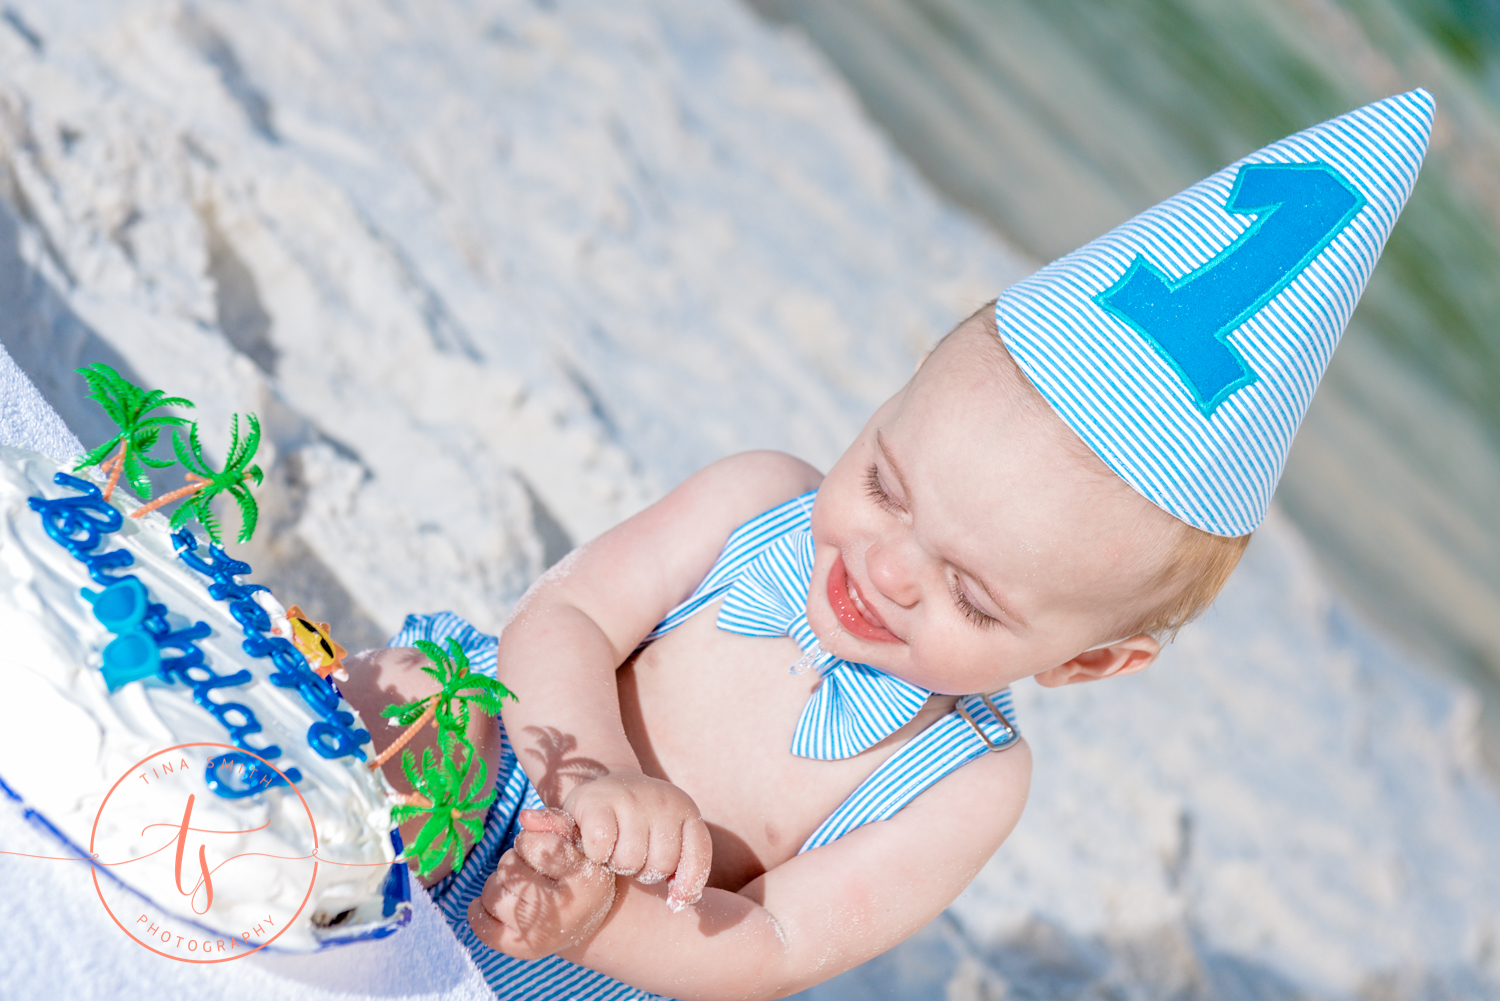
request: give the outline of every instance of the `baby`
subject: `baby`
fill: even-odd
[[[1035,275],[959,325],[879,410],[826,476],[793,457],[764,451],[733,456],[700,471],[649,508],[581,548],[534,584],[496,642],[451,616],[412,617],[393,648],[352,659],[345,693],[366,716],[434,690],[409,642],[452,635],[519,696],[499,727],[477,719],[471,729],[498,790],[484,836],[458,873],[439,876],[431,891],[501,998],[596,997],[773,998],[806,988],[881,953],[924,926],[964,889],[1016,825],[1027,795],[1031,763],[1006,688],[1029,676],[1047,688],[1126,675],[1148,668],[1164,640],[1208,605],[1234,568],[1267,502],[1292,434],[1375,256],[1421,164],[1432,101],[1417,91],[1354,112],[1263,150]],[[1368,135],[1388,119],[1410,132],[1403,190],[1387,185]],[[1287,229],[1309,205],[1316,216],[1317,241]],[[408,788],[394,761],[385,770],[398,788]],[[396,735],[375,727],[377,748]]]

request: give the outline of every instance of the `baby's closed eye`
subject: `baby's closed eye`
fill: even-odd
[[[955,576],[950,580],[949,589],[955,603],[964,616],[977,626],[981,628],[987,629],[997,624],[998,620],[988,614],[974,604],[967,594],[961,581]]]

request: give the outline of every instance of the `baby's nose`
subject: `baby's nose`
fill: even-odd
[[[918,578],[913,563],[915,555],[898,543],[882,540],[872,545],[866,552],[866,571],[873,586],[887,599],[905,608],[915,606],[919,596]]]

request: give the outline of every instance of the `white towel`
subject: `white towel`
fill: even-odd
[[[84,451],[81,443],[0,344],[0,445],[25,448],[48,455],[60,462],[66,462]]]

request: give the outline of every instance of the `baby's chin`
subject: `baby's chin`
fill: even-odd
[[[1007,682],[976,682],[970,685],[953,678],[950,672],[918,663],[909,663],[902,669],[882,669],[892,676],[927,691],[934,696],[960,696],[998,690],[1006,686]]]
[[[821,609],[808,608],[809,624],[822,650],[840,659],[869,665],[903,681],[925,688],[931,688],[916,677],[930,674],[913,664],[909,646],[902,641],[878,642],[863,639],[848,632],[831,609],[825,606]]]
[[[921,657],[913,647],[904,642],[876,643],[852,636],[844,630],[833,615],[829,613],[834,629],[825,637],[810,613],[809,622],[823,650],[845,660],[866,664],[907,683],[926,690],[934,695],[959,696],[997,691],[1008,686],[1012,679],[1000,677],[993,671],[976,670],[967,674],[954,671],[950,660],[929,661]]]

